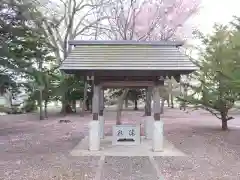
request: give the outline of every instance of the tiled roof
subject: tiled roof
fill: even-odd
[[[187,56],[183,54],[179,51],[178,46],[183,45],[179,42],[170,42],[166,41],[154,42],[119,41],[75,41],[71,41],[70,44],[75,46],[75,47],[66,59],[65,59],[60,68],[62,70],[125,70],[185,70],[192,71],[197,70],[197,67],[191,62]]]

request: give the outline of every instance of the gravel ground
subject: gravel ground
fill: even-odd
[[[58,121],[63,118],[52,116],[47,120],[39,121],[37,116],[33,114],[26,115],[12,115],[0,117],[0,180],[48,180],[52,179],[57,180],[89,180],[94,179],[98,166],[100,157],[72,157],[68,154],[81,140],[88,131],[87,125],[93,116],[87,115],[83,118],[78,115],[74,115],[64,118],[72,121],[69,123],[59,123]],[[240,180],[240,143],[239,139],[240,135],[240,121],[239,117],[229,123],[231,126],[229,131],[223,133],[220,129],[220,124],[218,120],[207,113],[200,111],[185,113],[176,109],[166,109],[165,113],[162,118],[165,124],[164,131],[167,140],[171,142],[180,150],[187,154],[187,157],[154,157],[159,169],[165,180],[192,180]],[[105,157],[105,161],[102,169],[101,180],[134,180],[136,179],[157,180],[157,173],[150,162],[148,157]],[[123,118],[125,123],[135,123],[136,120],[143,121],[143,111],[127,111],[123,113]],[[106,134],[111,134],[111,125],[114,124],[115,113],[110,111],[105,114],[106,120]]]
[[[5,119],[1,118],[0,125],[0,180],[48,180],[52,179],[57,180],[86,180],[94,178],[96,169],[98,165],[99,157],[79,157],[77,158],[69,156],[69,152],[84,136],[84,123],[74,120],[70,123],[59,123],[57,118],[42,121],[38,121],[36,115],[18,115],[14,116],[4,116]]]
[[[101,180],[119,180],[117,179],[126,180],[158,180],[157,178],[157,174],[155,170],[150,162],[148,157],[110,157],[110,156],[105,158],[105,163],[103,167],[103,170]]]
[[[188,155],[187,157],[154,157],[158,164],[159,169],[164,176],[166,180],[193,180],[240,180],[240,143],[239,139],[240,135],[240,128],[236,128],[233,126],[239,126],[240,122],[240,118],[236,116],[236,119],[229,123],[231,125],[229,131],[224,132],[220,130],[220,121],[207,113],[200,111],[196,112],[193,112],[188,115],[179,122],[179,118],[164,119],[165,123],[165,136],[170,141],[179,149]]]

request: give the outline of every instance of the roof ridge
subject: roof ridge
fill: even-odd
[[[183,46],[184,44],[184,42],[182,41],[168,41],[164,40],[158,41],[145,41],[127,40],[72,40],[68,42],[70,46],[71,45],[77,46],[82,45],[141,45],[158,46],[174,46],[178,47],[179,46]]]

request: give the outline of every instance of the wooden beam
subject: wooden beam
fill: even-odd
[[[109,88],[113,88],[117,87],[115,88],[131,87],[150,87],[154,85],[154,82],[150,81],[110,81],[108,82],[101,82],[101,86],[105,87],[104,88],[108,87]]]
[[[135,81],[153,81],[157,78],[154,76],[98,76],[96,77],[100,80],[98,81],[104,82],[106,82],[111,81],[109,82],[116,81],[132,81],[130,82]]]

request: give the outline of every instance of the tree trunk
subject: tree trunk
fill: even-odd
[[[147,108],[146,104],[146,100],[145,99],[144,111],[144,115],[142,116],[146,116],[147,115],[146,112]]]
[[[77,113],[76,112],[76,100],[73,100],[72,103],[72,108],[73,112]]]
[[[43,91],[44,90],[39,90],[39,104],[40,116],[40,120],[44,120],[43,111],[42,105],[43,93],[42,95]]]
[[[134,100],[134,106],[135,104],[134,110],[138,110],[138,101],[136,100]]]
[[[70,106],[69,102],[65,101],[62,106],[61,115],[62,113],[64,117],[65,116],[68,114],[73,113],[73,111],[71,105]]]
[[[61,99],[62,106],[61,111],[61,112],[65,117],[67,113],[66,114],[67,101],[65,99],[66,93],[63,93],[63,95]]]
[[[56,108],[58,105],[58,101],[55,101],[54,104]]]
[[[89,96],[86,101],[86,110],[89,111],[90,111],[90,107]]]
[[[79,109],[80,107],[80,116],[83,117],[84,115],[84,110],[85,112],[84,105],[84,104],[82,100],[80,100],[79,107],[80,105]]]
[[[82,106],[84,112],[85,110],[86,112],[86,106],[87,98],[87,94],[88,84],[85,80],[84,87],[84,92],[83,105],[82,103],[83,107]]]
[[[128,108],[128,99],[125,99],[125,108]]]
[[[180,92],[179,96],[182,97],[182,87],[181,82],[180,80],[179,92]],[[180,111],[182,108],[182,104],[183,103],[179,102],[179,107]]]
[[[163,98],[161,98],[161,108],[160,113],[163,114],[164,112],[164,103],[165,99]]]
[[[172,106],[172,87],[173,89],[171,78],[170,78],[168,82],[168,86],[167,93],[168,94],[166,99],[168,104],[168,107],[170,107],[170,102]]]
[[[174,108],[173,95],[171,91],[170,96],[171,108]]]
[[[63,116],[66,116],[68,114],[73,113],[73,111],[69,101],[66,99],[68,93],[66,92],[65,92],[62,97],[61,102],[62,100],[62,105],[61,114],[62,112]]]
[[[172,82],[169,87],[168,97],[168,101],[171,101],[167,103],[169,103],[168,106],[169,108],[170,106],[169,104],[171,103],[171,108],[174,108],[173,103],[173,87]]]
[[[184,85],[184,89],[183,96],[185,100],[187,97],[187,85]],[[186,108],[186,102],[184,101],[183,103],[183,107],[182,107],[185,112]]]
[[[227,129],[228,131],[228,125],[227,120],[223,120],[222,118],[222,130],[226,131]]]
[[[92,98],[93,99],[93,91],[94,85],[92,81],[90,82],[92,82],[91,87],[91,94],[92,96],[89,98],[90,102],[89,100],[90,109],[91,114],[92,112],[93,102]]]
[[[44,110],[45,118],[49,118],[48,117],[47,107],[48,101],[45,100],[44,103]]]
[[[72,109],[69,103],[67,103],[65,107],[65,114],[64,115],[68,114],[73,113]]]
[[[170,104],[169,97],[166,99],[167,101],[168,107],[170,107]],[[164,101],[165,101],[165,100],[164,100]]]
[[[117,112],[116,121],[116,125],[120,125],[121,123],[121,115],[123,106],[124,100],[126,97],[128,93],[129,89],[125,89],[120,97],[119,96],[117,107]]]
[[[222,130],[226,131],[227,129],[228,131],[228,124],[227,117],[227,113],[225,112],[221,112],[221,116],[222,126]]]
[[[45,87],[41,85],[44,85],[42,84],[43,83],[39,84],[38,88],[39,92],[39,106],[40,110],[39,108],[40,112],[40,118],[39,116],[40,120],[43,120],[44,119],[42,106],[43,96],[43,91]],[[42,67],[43,64],[42,59],[37,59],[39,60],[38,63],[39,61],[38,67],[40,72],[42,72],[43,68]]]

